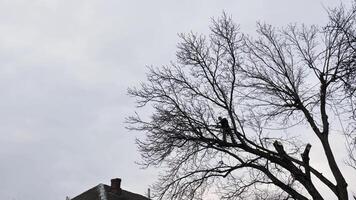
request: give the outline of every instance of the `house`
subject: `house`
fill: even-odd
[[[121,179],[117,178],[111,180],[111,185],[109,186],[104,184],[100,184],[77,196],[71,199],[72,200],[150,200],[150,198],[134,193],[124,190],[121,187]],[[68,196],[67,199],[69,199]]]

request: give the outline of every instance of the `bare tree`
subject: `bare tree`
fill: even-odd
[[[178,44],[177,61],[160,68],[149,68],[148,81],[137,88],[130,88],[128,93],[136,98],[139,107],[150,105],[155,111],[149,120],[144,120],[138,115],[129,117],[130,129],[145,131],[147,134],[144,140],[138,140],[139,149],[145,166],[161,166],[165,170],[155,186],[156,199],[202,199],[204,194],[213,187],[219,189],[221,199],[325,199],[316,183],[325,185],[339,200],[348,200],[347,183],[335,158],[329,139],[332,125],[341,126],[338,121],[328,119],[332,116],[337,117],[342,124],[344,136],[350,141],[354,141],[355,103],[356,74],[355,59],[356,35],[355,30],[355,6],[348,10],[341,6],[329,11],[329,22],[323,27],[299,25],[292,25],[279,29],[266,24],[258,24],[258,37],[254,38],[241,33],[238,26],[225,14],[220,18],[212,21],[211,32],[209,36],[194,34],[180,34],[182,41]],[[298,140],[297,136],[283,134],[278,130],[277,125],[283,130],[290,126],[302,126],[300,135],[313,133],[319,139],[326,157],[333,179],[328,179],[317,169],[309,164],[311,145]],[[232,131],[225,131],[218,119],[219,115],[226,119]],[[354,150],[351,144],[349,149],[351,166]]]

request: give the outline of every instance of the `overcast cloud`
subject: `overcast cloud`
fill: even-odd
[[[294,22],[304,22],[308,24],[320,24],[326,21],[325,7],[334,6],[340,2],[333,0],[234,0],[199,1],[189,0],[173,1],[163,0],[0,0],[0,179],[0,199],[5,200],[64,200],[66,196],[73,197],[100,183],[108,184],[111,178],[122,177],[124,189],[143,194],[156,177],[156,169],[142,170],[135,163],[139,158],[134,141],[141,133],[128,132],[124,127],[124,119],[135,111],[134,100],[127,96],[127,88],[145,80],[145,65],[161,66],[174,59],[176,44],[178,40],[177,32],[207,32],[211,17],[218,17],[224,10],[232,15],[235,21],[241,24],[242,31],[253,33],[256,21],[263,21],[279,26]],[[345,0],[346,5],[351,2]]]

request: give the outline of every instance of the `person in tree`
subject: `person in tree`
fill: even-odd
[[[218,127],[222,129],[223,137],[223,141],[225,142],[227,141],[226,138],[228,134],[231,138],[232,136],[232,134],[231,129],[229,125],[228,120],[226,118],[218,117],[219,122],[219,126]]]

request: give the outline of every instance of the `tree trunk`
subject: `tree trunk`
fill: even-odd
[[[321,140],[324,150],[326,156],[328,161],[328,163],[335,179],[337,184],[336,186],[337,188],[337,195],[339,200],[348,200],[347,184],[336,162],[332,151],[327,136],[326,136],[321,139]]]

